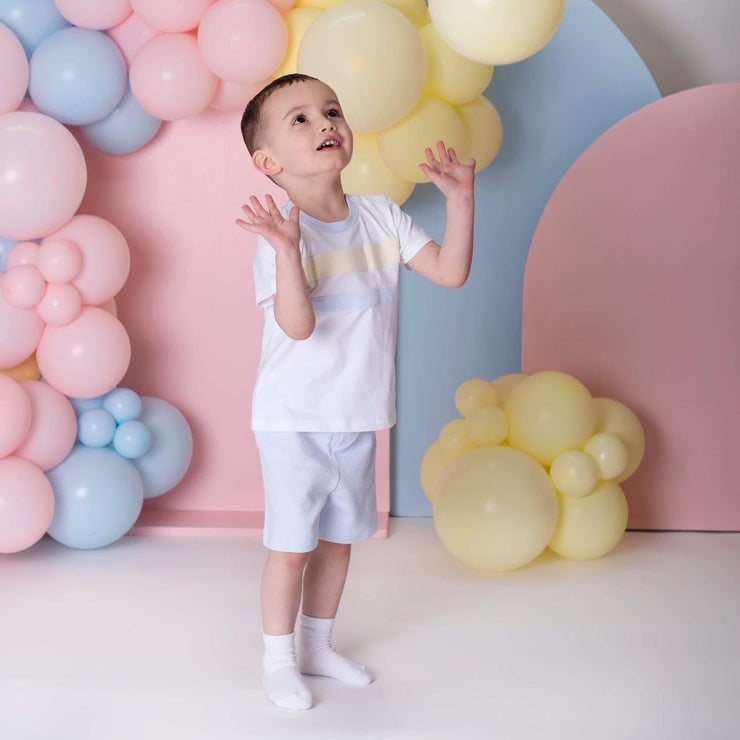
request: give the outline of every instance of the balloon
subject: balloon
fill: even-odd
[[[40,111],[63,123],[80,125],[91,123],[107,116],[119,103],[126,89],[127,75],[125,61],[117,45],[102,32],[73,27],[59,30],[42,42],[31,57],[29,95]]]
[[[392,172],[381,158],[376,134],[355,134],[353,138],[353,153],[351,161],[341,174],[342,184],[346,193],[373,195],[382,193],[390,197],[400,205],[405,202],[414,190],[415,184],[402,179]]]
[[[404,14],[414,25],[418,30],[430,23],[430,16],[426,4],[423,0],[381,0],[381,2],[394,8]]]
[[[600,557],[613,549],[622,537],[626,529],[628,517],[628,508],[626,499],[619,485],[611,481],[600,482],[593,493],[580,498],[565,496],[558,496],[560,512],[557,525],[549,545],[552,550],[564,557],[583,560]]]
[[[91,408],[81,413],[78,420],[78,438],[81,444],[89,447],[98,448],[107,446],[112,443],[116,430],[116,422],[111,413],[102,408]]]
[[[614,481],[618,483],[632,475],[639,465],[643,457],[645,449],[645,436],[638,417],[624,404],[608,398],[595,398],[594,402],[597,418],[595,431],[614,435],[620,439],[626,448],[628,457],[627,467]]]
[[[103,30],[111,28],[121,23],[131,14],[131,6],[129,0],[106,0],[102,2],[90,2],[90,0],[55,0],[56,5],[61,14],[72,24],[79,27],[96,30]]]
[[[133,13],[120,24],[108,30],[107,34],[117,45],[123,54],[127,67],[131,66],[132,61],[138,52],[148,41],[162,33],[161,31],[147,24],[137,14]]]
[[[429,0],[429,8],[433,24],[442,38],[460,54],[472,60],[486,64],[509,64],[520,61],[536,53],[551,39],[558,27],[564,11],[565,0],[481,0]]]
[[[69,23],[65,20],[56,7],[54,0],[1,0],[0,5],[0,23],[4,24],[10,28],[23,45],[26,54],[29,58],[38,45],[46,38],[58,30],[68,27]]]
[[[203,15],[213,0],[130,0],[134,12],[146,23],[162,31],[171,32],[184,32],[195,28],[200,22]]]
[[[46,281],[52,283],[66,283],[78,276],[82,268],[82,252],[74,242],[66,239],[50,239],[45,240],[38,252],[37,263],[40,271]]]
[[[98,149],[108,154],[123,155],[131,153],[138,150],[150,142],[159,130],[162,122],[142,108],[128,87],[117,107],[103,119],[79,128],[86,140]]]
[[[40,248],[36,242],[19,242],[14,248],[7,258],[6,265],[7,269],[20,265],[37,265]]]
[[[553,460],[550,470],[550,476],[556,490],[561,494],[574,497],[580,497],[590,494],[596,487],[599,477],[599,469],[594,459],[589,455],[583,452],[575,450],[570,450],[560,454]]]
[[[438,482],[442,475],[452,462],[460,458],[464,452],[457,454],[451,453],[444,449],[438,440],[430,445],[425,454],[422,460],[420,472],[420,476],[422,488],[428,500],[433,503],[433,496]]]
[[[32,462],[14,456],[0,459],[0,552],[5,554],[19,552],[30,547],[43,537],[52,519],[54,508],[54,499],[51,486],[46,476]]]
[[[467,420],[466,427],[468,437],[477,445],[499,445],[505,441],[508,433],[508,420],[503,410],[497,406],[482,406],[472,413]]]
[[[95,398],[85,399],[70,398],[69,399],[73,406],[77,415],[80,416],[87,410],[102,408],[105,396],[100,396]]]
[[[34,307],[40,302],[46,288],[43,277],[36,267],[31,265],[19,265],[10,268],[5,274],[2,284],[3,295],[9,304],[17,308],[26,309]]]
[[[305,8],[296,8],[287,12],[283,18],[287,32],[287,47],[280,66],[276,69],[273,75],[275,78],[298,72],[297,60],[299,47],[310,25],[322,14],[319,8],[307,7]]]
[[[198,30],[198,47],[207,66],[221,79],[241,83],[254,83],[269,77],[279,67],[287,48],[288,36],[286,26],[278,10],[265,0],[220,0],[206,11]]]
[[[147,452],[151,445],[151,434],[146,426],[140,422],[135,420],[130,420],[124,422],[118,426],[113,439],[113,445],[116,452],[124,457],[131,459],[138,458],[142,455]]]
[[[267,83],[267,81],[256,83],[241,84],[219,80],[214,94],[209,104],[209,106],[217,110],[226,112],[233,111],[243,111],[247,104]]]
[[[460,455],[475,448],[475,444],[468,435],[466,422],[463,418],[447,423],[439,433],[439,443],[443,450],[449,454],[454,455]]]
[[[119,424],[130,420],[137,419],[141,413],[142,409],[142,402],[140,396],[132,390],[125,388],[117,388],[106,394],[103,400],[103,408],[107,410]]]
[[[74,281],[74,285],[80,292],[84,303],[88,305],[97,305],[105,302],[117,294],[123,286],[128,276],[130,265],[130,256],[127,243],[122,233],[111,223],[100,217],[89,215],[77,215],[52,235],[54,239],[62,238],[74,242],[82,252],[83,258],[82,269]]]
[[[67,222],[78,208],[84,194],[87,177],[86,163],[81,148],[69,130],[53,119],[39,113],[25,112],[14,112],[0,116],[0,236],[9,239],[33,239],[47,235]]]
[[[133,464],[109,448],[95,448],[76,446],[65,460],[47,473],[54,492],[55,512],[47,533],[58,541],[68,546],[83,549],[103,547],[122,537],[133,525],[141,512],[143,501],[143,490],[141,478]]]
[[[139,419],[151,432],[151,445],[149,451],[133,461],[143,480],[145,498],[152,498],[168,492],[181,480],[189,467],[193,446],[192,434],[185,418],[174,406],[163,400],[150,397],[142,397],[142,410]]]
[[[491,381],[491,385],[496,391],[498,398],[498,403],[503,406],[510,392],[523,380],[528,376],[527,374],[517,373],[512,374],[508,374]]]
[[[292,8],[295,4],[297,0],[269,0],[270,3],[278,10],[282,13],[284,13]]]
[[[84,307],[79,317],[66,326],[46,326],[37,351],[37,360],[43,376],[49,383],[66,395],[75,398],[92,398],[107,392],[119,384],[129,365],[131,350],[128,336],[122,324],[105,310],[94,307]]]
[[[466,130],[462,120],[452,107],[443,101],[423,95],[419,102],[409,115],[401,121],[378,135],[379,148],[382,159],[391,170],[400,177],[411,182],[420,183],[430,181],[418,165],[426,162],[425,149],[431,147],[436,156],[436,142],[442,139],[447,147],[454,148],[460,161],[468,162],[469,147]]]
[[[3,412],[0,416],[0,458],[7,456],[17,448],[24,440],[28,434],[31,427],[32,417],[32,407],[30,399],[19,383],[4,374],[0,374],[0,408]]]
[[[13,368],[28,358],[35,350],[38,345],[45,325],[33,309],[19,309],[9,304],[4,297],[2,288],[6,275],[0,275],[0,327],[2,327],[2,341],[0,341],[0,369]]]
[[[132,92],[143,109],[157,118],[170,121],[191,117],[199,113],[208,105],[214,94],[217,84],[217,77],[208,69],[199,52],[196,40],[190,34],[164,34],[153,39],[143,46],[132,62],[130,70],[130,83]]]
[[[556,495],[545,471],[528,454],[506,447],[483,447],[469,452],[452,464],[441,477],[434,492],[434,524],[442,543],[457,558],[466,564],[483,571],[509,571],[522,566],[537,557],[550,541],[557,522],[558,511]]]
[[[627,469],[628,461],[628,453],[626,447],[618,437],[612,434],[598,433],[589,439],[584,447],[584,452],[591,456],[598,466],[600,478],[606,480],[615,479]]]
[[[40,379],[41,375],[36,362],[35,354],[32,354],[29,358],[14,367],[2,370],[0,372],[17,381],[34,380]]]
[[[80,293],[76,287],[68,282],[63,284],[50,284],[36,309],[40,318],[47,324],[55,326],[65,326],[77,318],[80,314],[82,307],[82,301]]]
[[[77,418],[73,407],[67,398],[46,383],[35,380],[27,380],[20,384],[30,400],[32,411],[32,418],[29,432],[22,444],[14,451],[14,455],[30,461],[43,471],[50,469],[65,459],[73,447],[77,433]]]
[[[557,455],[569,449],[580,449],[594,432],[596,416],[592,398],[587,388],[575,378],[564,373],[554,372],[540,372],[530,376],[517,385],[510,393],[504,404],[504,409],[509,419],[509,444],[528,453],[544,465],[550,465]]]
[[[498,404],[498,397],[495,390],[488,381],[478,379],[473,379],[464,382],[457,387],[455,395],[455,404],[458,411],[464,417],[469,417],[483,406],[492,406]]]
[[[312,24],[304,36],[298,52],[298,71],[322,80],[336,91],[348,124],[357,133],[376,131],[391,126],[410,112],[418,100],[424,85],[426,66],[424,51],[419,35],[412,23],[401,13],[387,5],[370,0],[351,0],[327,11]]]
[[[29,78],[28,64],[26,54],[20,41],[8,27],[0,23],[0,67],[3,71],[3,83],[0,87],[0,114],[16,110],[25,96]]]
[[[472,101],[455,107],[456,111],[463,121],[468,137],[470,154],[476,161],[475,172],[479,172],[489,165],[497,155],[502,143],[503,135],[502,123],[499,114],[491,102],[486,98],[482,96]]]

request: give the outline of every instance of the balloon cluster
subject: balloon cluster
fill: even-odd
[[[574,377],[560,372],[542,372],[529,375],[506,375],[491,382],[475,379],[460,384],[454,399],[462,417],[447,424],[425,454],[421,466],[421,484],[433,507],[435,527],[442,542],[459,560],[482,571],[506,571],[521,567],[539,555],[547,547],[565,558],[592,559],[608,553],[620,540],[627,526],[627,502],[619,484],[636,470],[644,453],[644,433],[637,417],[626,405],[612,399],[592,397],[587,388]]]

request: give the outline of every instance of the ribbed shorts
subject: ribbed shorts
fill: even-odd
[[[344,433],[255,431],[263,475],[265,510],[263,541],[268,549],[286,552],[309,552],[316,548],[319,539],[337,543],[349,544],[369,539],[375,534],[378,524],[375,484],[375,432]]]

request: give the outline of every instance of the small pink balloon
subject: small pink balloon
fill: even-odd
[[[17,308],[26,309],[36,306],[43,298],[46,287],[43,277],[36,266],[30,265],[18,265],[7,270],[2,285],[3,294],[8,303]]]
[[[84,28],[95,30],[105,30],[117,25],[131,14],[131,6],[129,0],[106,0],[102,2],[90,2],[90,0],[54,0],[57,9],[62,16],[73,25]]]
[[[283,14],[295,6],[297,0],[268,0],[279,12]]]
[[[32,242],[22,242],[15,245],[8,256],[6,262],[6,270],[19,265],[38,265],[39,244]]]
[[[52,487],[48,479],[38,467],[27,460],[13,456],[0,460],[0,553],[8,554],[22,551],[32,546],[42,538],[52,521],[54,510],[54,497]]]
[[[0,458],[7,456],[17,448],[25,439],[31,427],[32,411],[30,399],[20,384],[5,374],[0,373],[0,420]]]
[[[84,304],[89,305],[99,305],[117,294],[126,282],[130,267],[130,253],[124,236],[113,224],[100,217],[89,215],[77,215],[52,235],[54,239],[62,239],[74,242],[82,253],[82,269],[73,281],[80,293]]]
[[[122,23],[107,31],[108,36],[113,39],[123,54],[127,66],[129,68],[137,52],[149,41],[163,32],[147,24],[135,13],[132,13]]]
[[[54,238],[48,238],[43,241],[38,254],[38,268],[46,281],[52,283],[66,283],[77,277],[81,271],[83,262],[82,253],[77,244],[68,239]]]
[[[35,380],[27,380],[20,383],[31,402],[32,418],[29,431],[23,443],[14,451],[14,455],[25,459],[35,464],[43,471],[53,468],[65,459],[73,447],[77,432],[77,422],[74,408],[69,400],[62,394],[47,383]]]
[[[0,114],[15,111],[21,103],[25,95],[29,79],[29,67],[24,49],[20,41],[8,27],[0,23],[0,69],[2,69],[2,85],[0,85]]]
[[[132,62],[130,70],[130,84],[133,95],[145,111],[158,118],[169,121],[187,118],[196,115],[207,107],[215,92],[218,80],[202,59],[195,39],[192,35],[180,33],[176,34],[164,34],[151,40],[141,49]]]
[[[6,275],[0,273],[0,325],[1,329],[0,348],[0,369],[13,368],[26,360],[35,350],[38,345],[44,328],[44,324],[34,309],[20,309],[13,306],[5,300],[3,287]]]
[[[74,285],[69,283],[49,284],[44,296],[36,308],[38,315],[45,323],[55,326],[65,326],[78,317],[82,308],[82,301],[80,293]]]
[[[82,399],[94,398],[108,392],[118,385],[126,372],[130,361],[131,347],[127,333],[120,321],[101,308],[85,306],[79,317],[66,326],[47,326],[43,333],[36,356],[40,371],[45,380],[68,397]]]
[[[173,33],[188,31],[197,27],[206,10],[213,0],[131,0],[131,4],[135,13],[148,24],[162,31]]]
[[[206,11],[198,31],[198,45],[205,63],[221,79],[241,83],[254,83],[269,77],[280,65],[287,49],[288,37],[286,25],[278,10],[266,0],[221,0]]]
[[[267,84],[266,80],[255,84],[251,83],[243,84],[219,80],[218,86],[214,95],[210,103],[211,107],[217,110],[225,112],[236,111],[243,111],[249,101]]]

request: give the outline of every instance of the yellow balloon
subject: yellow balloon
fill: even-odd
[[[493,75],[493,67],[472,61],[460,55],[454,50],[440,37],[433,24],[429,23],[419,31],[425,49],[427,62],[427,74],[424,89],[426,93],[440,98],[453,105],[459,105],[474,100],[488,87]]]
[[[601,398],[595,398],[594,402],[597,418],[595,431],[616,435],[626,447],[628,459],[627,467],[614,481],[618,483],[626,479],[634,473],[643,458],[645,449],[645,435],[638,417],[624,404],[613,399]]]
[[[384,3],[393,7],[401,12],[413,23],[416,28],[422,27],[430,22],[430,15],[428,9],[424,0],[380,0]]]
[[[628,507],[626,499],[619,485],[611,481],[604,481],[599,484],[593,493],[581,498],[566,496],[558,496],[560,511],[555,531],[548,546],[563,557],[585,560],[600,557],[613,549],[622,537],[626,529],[628,518]]]
[[[543,464],[549,466],[558,454],[569,449],[580,449],[592,435],[596,424],[596,416],[592,398],[587,388],[574,377],[561,372],[540,372],[529,376],[512,390],[505,401],[504,409],[509,419],[509,431],[508,440],[511,446],[521,449],[530,454]]]
[[[467,432],[470,439],[479,446],[488,445],[499,445],[506,439],[508,432],[508,420],[503,410],[497,406],[483,406],[472,413],[467,420]]]
[[[464,452],[457,454],[453,454],[445,450],[438,440],[430,445],[425,454],[422,460],[420,471],[421,486],[428,500],[433,503],[433,497],[434,491],[439,480],[444,472],[453,462],[461,457]]]
[[[591,456],[596,463],[600,473],[599,477],[604,480],[610,480],[615,479],[626,470],[628,462],[628,453],[626,447],[616,435],[599,433],[589,439],[584,447],[584,452]]]
[[[496,390],[500,405],[504,405],[506,399],[511,391],[523,380],[529,376],[527,374],[517,373],[512,374],[508,374],[491,381],[492,387]]]
[[[423,46],[418,32],[411,22],[398,10],[375,0],[350,0],[328,10],[314,21],[304,36],[298,52],[298,71],[318,78],[334,89],[337,94],[347,121],[353,131],[360,133],[381,130],[393,125],[409,113],[417,102],[422,91],[426,74],[426,62]]]
[[[444,546],[457,558],[468,565],[484,571],[508,571],[521,567],[535,558],[543,551],[552,536],[557,520],[557,498],[547,474],[531,457],[520,451],[505,447],[483,447],[469,452],[455,462],[444,472],[435,489],[433,511],[435,527]]]
[[[348,193],[369,195],[376,194],[386,194],[400,205],[406,201],[415,188],[415,184],[402,179],[390,170],[381,158],[378,146],[376,134],[355,134],[354,139],[354,148],[352,158],[349,164],[342,172],[342,180],[344,191]]]
[[[467,418],[480,408],[484,406],[496,405],[498,402],[498,396],[495,390],[489,382],[481,379],[473,379],[464,382],[458,386],[455,395],[455,404],[458,411],[462,416]]]
[[[487,98],[480,96],[475,100],[455,108],[465,124],[469,139],[470,154],[476,161],[475,172],[479,172],[485,168],[494,160],[500,149],[503,137],[502,122],[497,110]]]
[[[467,58],[481,63],[496,65],[518,62],[536,53],[552,38],[561,21],[566,0],[463,0],[428,0],[432,20],[439,33],[453,49]]]
[[[463,418],[447,423],[440,432],[439,437],[440,446],[449,454],[456,455],[462,454],[476,448],[475,444],[468,435],[466,422]]]
[[[283,17],[288,33],[288,44],[286,53],[280,66],[272,76],[276,78],[297,72],[297,64],[298,50],[305,34],[314,21],[320,16],[322,11],[314,7],[298,7],[287,12]]]
[[[469,158],[469,150],[468,139],[464,123],[452,106],[440,100],[423,95],[418,103],[408,116],[394,126],[378,134],[379,149],[382,157],[387,166],[400,177],[411,182],[420,183],[429,181],[418,165],[426,162],[425,149],[429,146],[437,157],[436,141],[443,140],[446,146],[454,148],[461,162],[467,162]]]
[[[574,497],[580,497],[590,494],[595,488],[599,479],[599,468],[594,459],[583,451],[569,450],[558,455],[554,460],[550,469],[550,477],[556,490],[561,494]]]
[[[7,375],[18,382],[28,380],[38,380],[42,377],[36,361],[36,356],[34,352],[32,355],[23,362],[12,368],[1,369],[0,372]]]

